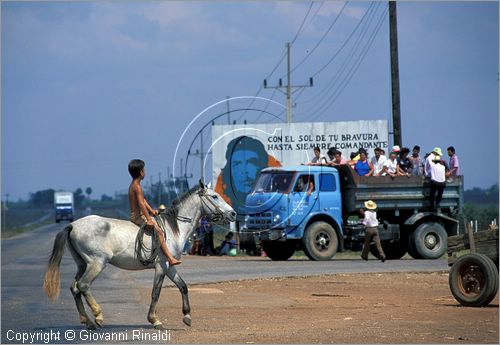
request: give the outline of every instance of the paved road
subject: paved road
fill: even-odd
[[[71,329],[78,331],[84,330],[78,322],[78,316],[69,287],[77,268],[68,252],[64,255],[61,266],[61,294],[57,303],[51,304],[41,288],[45,271],[55,235],[65,226],[55,224],[42,227],[34,231],[6,240],[2,240],[1,287],[1,311],[2,343],[21,343],[9,340],[17,332],[30,332],[30,334],[44,334]],[[178,270],[188,284],[259,278],[365,272],[428,271],[447,270],[446,260],[399,260],[382,263],[375,260],[367,262],[360,260],[344,260],[336,259],[325,262],[314,262],[307,260],[291,260],[284,262],[274,262],[266,258],[193,257],[188,255]],[[151,330],[146,318],[149,301],[140,300],[138,289],[152,287],[153,270],[134,272],[120,270],[109,265],[93,285],[94,295],[103,308],[107,332],[128,332],[132,329],[140,329]],[[178,309],[174,317],[180,317],[181,313]],[[67,339],[61,339],[60,343],[68,343]],[[76,342],[90,342],[81,340]]]

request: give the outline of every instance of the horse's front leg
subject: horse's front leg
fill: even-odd
[[[162,286],[167,268],[165,262],[162,263],[157,261],[155,269],[155,273],[150,306],[148,313],[148,321],[153,325],[155,329],[166,330],[166,329],[158,318],[156,314],[156,306],[160,296]]]
[[[177,272],[175,266],[170,266],[166,273],[167,275],[178,288],[181,293],[182,297],[182,306],[183,312],[184,318],[183,316],[183,321],[187,326],[191,326],[192,320],[190,314],[190,308],[187,285]]]

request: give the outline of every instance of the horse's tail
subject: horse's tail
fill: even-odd
[[[60,291],[60,265],[68,238],[69,234],[72,229],[72,225],[70,224],[63,230],[59,232],[56,236],[54,243],[53,249],[49,260],[48,269],[45,275],[43,287],[51,301],[54,302],[56,301],[59,295]]]

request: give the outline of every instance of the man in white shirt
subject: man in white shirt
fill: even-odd
[[[362,222],[365,226],[365,238],[362,252],[361,256],[363,260],[368,260],[368,256],[370,243],[372,240],[375,244],[379,254],[379,258],[383,263],[386,258],[381,245],[379,234],[377,228],[379,224],[377,217],[376,210],[377,206],[375,202],[371,200],[369,200],[364,203],[366,210],[362,209],[361,208],[360,212],[364,217]]]
[[[424,173],[426,177],[430,177],[430,169],[432,162],[434,159],[436,155],[441,156],[442,156],[442,152],[440,148],[439,147],[435,147],[431,153],[428,156],[425,161],[424,172]]]
[[[378,146],[374,150],[375,157],[372,157],[371,162],[374,168],[373,176],[381,176],[383,172],[385,164],[387,160],[386,156],[381,154],[381,150]]]
[[[439,206],[442,199],[443,192],[446,185],[445,166],[442,164],[440,155],[436,155],[431,163],[430,168],[430,207],[433,212],[437,206],[438,211],[440,211]]]
[[[308,161],[307,165],[318,165],[327,164],[327,160],[325,156],[321,154],[320,148],[317,146],[318,147],[314,147],[314,155],[313,159],[309,162]]]

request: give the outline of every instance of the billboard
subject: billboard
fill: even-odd
[[[342,152],[344,158],[349,159],[350,153],[357,151],[362,147],[366,149],[371,157],[374,147],[381,147],[388,152],[389,140],[388,125],[387,120],[369,120],[361,121],[298,123],[276,123],[237,125],[212,125],[212,175],[214,188],[240,215],[244,215],[244,205],[246,197],[251,191],[261,170],[267,167],[277,167],[287,165],[298,165],[310,161],[313,156],[313,148],[318,146],[325,155],[330,147],[334,147]]]

